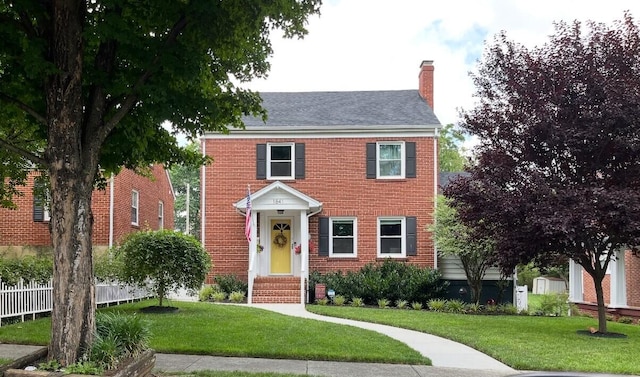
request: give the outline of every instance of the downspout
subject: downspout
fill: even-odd
[[[206,167],[204,164],[201,168],[201,177],[200,190],[201,188],[200,203],[201,218],[200,231],[201,241],[202,247],[206,249],[205,240],[206,218],[205,214],[206,192],[206,186],[205,182],[206,176]],[[206,157],[206,145],[203,139],[201,139],[201,149],[203,157]]]
[[[433,207],[433,218],[435,222],[435,215],[437,208],[438,184],[439,171],[438,150],[438,128],[435,128],[434,133],[434,154],[433,158],[434,164],[434,177],[433,198],[434,202]],[[432,237],[434,252],[434,270],[438,270],[438,255],[437,248],[434,236],[432,233]]]
[[[110,181],[109,185],[110,185],[109,208],[109,237],[108,244],[109,248],[113,248],[114,230],[114,174],[112,173],[110,177]]]

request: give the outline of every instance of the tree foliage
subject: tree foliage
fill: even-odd
[[[123,166],[133,168],[155,162],[171,165],[179,162],[204,163],[203,157],[179,146],[174,135],[160,125],[168,120],[175,129],[193,137],[205,131],[226,131],[228,127],[242,127],[242,115],[264,115],[258,94],[238,87],[237,83],[265,76],[269,68],[267,58],[272,52],[269,36],[272,29],[282,29],[284,37],[303,37],[306,33],[305,24],[309,16],[319,12],[320,0],[289,0],[215,1],[201,0],[167,1],[96,0],[24,1],[0,0],[0,142],[0,204],[9,207],[17,186],[25,182],[27,168],[44,170],[50,178],[51,237],[54,254],[53,304],[51,336],[48,355],[65,366],[76,361],[92,342],[95,325],[95,300],[93,296],[91,195],[99,172],[115,172]]]
[[[461,150],[459,145],[464,139],[463,133],[452,124],[448,124],[441,129],[438,140],[438,148],[439,172],[458,172],[463,171],[466,163],[465,157],[461,154]]]
[[[452,256],[458,257],[465,274],[471,293],[471,298],[474,303],[479,304],[482,290],[483,279],[488,268],[492,267],[495,260],[493,243],[490,239],[477,237],[469,227],[461,222],[458,217],[456,209],[449,205],[450,200],[440,194],[437,199],[435,221],[430,229],[433,233],[439,255]]]
[[[482,139],[477,151],[478,164],[470,168],[471,176],[454,181],[445,191],[463,222],[472,227],[477,235],[495,240],[498,261],[503,270],[510,271],[518,264],[533,261],[541,267],[565,257],[574,260],[593,278],[599,308],[599,331],[607,332],[602,283],[607,267],[617,251],[628,247],[637,254],[640,240],[640,90],[640,31],[629,13],[611,26],[590,22],[557,23],[555,31],[546,44],[530,49],[510,40],[502,33],[487,47],[477,73],[473,75],[478,103],[475,108],[465,112],[461,127]]]
[[[169,292],[182,288],[194,290],[200,289],[211,267],[210,258],[199,242],[194,237],[177,231],[167,230],[143,231],[130,234],[116,250],[116,257],[122,260],[123,269],[120,276],[122,281],[150,288],[159,300],[159,305],[162,306],[163,300]]]
[[[199,240],[200,234],[200,165],[186,164],[179,164],[172,167],[170,171],[170,176],[176,197],[174,207],[175,216],[174,225],[176,229],[193,235]],[[199,151],[197,143],[191,143],[186,148],[192,150]],[[189,227],[187,228],[187,215],[189,219]]]

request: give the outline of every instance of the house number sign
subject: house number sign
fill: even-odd
[[[273,199],[273,204],[278,204],[276,205],[284,204],[285,200],[283,199]]]

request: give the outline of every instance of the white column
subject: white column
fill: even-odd
[[[309,232],[308,219],[307,214],[305,210],[300,210],[300,231],[301,253],[300,276],[300,302],[303,306],[305,304],[306,300],[305,294],[306,290],[305,280],[307,275],[308,268],[309,254]]]
[[[583,278],[582,267],[571,259],[569,262],[569,300],[575,303],[584,301],[583,294]]]
[[[617,250],[614,254],[615,258],[610,261],[610,299],[609,308],[627,307],[626,284],[625,257],[625,250]]]
[[[257,249],[257,231],[256,227],[257,211],[251,211],[250,218],[251,227],[250,236],[250,240],[248,248],[249,263],[248,276],[248,282],[247,303],[250,304],[252,303],[252,298],[254,279],[256,275],[256,270],[258,269],[257,262],[258,255],[256,251]]]

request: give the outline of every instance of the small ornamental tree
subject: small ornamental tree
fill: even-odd
[[[539,266],[551,265],[563,257],[572,259],[592,277],[597,298],[599,333],[608,332],[602,283],[609,264],[619,251],[630,250],[637,255],[640,242],[640,31],[630,14],[625,14],[625,18],[611,26],[589,22],[585,33],[582,23],[557,23],[555,32],[544,46],[529,49],[508,39],[503,32],[487,49],[474,76],[477,106],[463,114],[462,128],[480,138],[482,144],[476,149],[477,165],[469,168],[470,176],[453,181],[444,191],[464,223],[472,228],[476,236],[495,240],[497,261],[504,272],[512,271],[517,264],[532,262]]]
[[[159,305],[163,306],[163,298],[170,292],[182,288],[196,290],[200,289],[210,269],[210,258],[199,242],[194,237],[177,231],[167,230],[143,231],[130,234],[116,251],[117,258],[121,258],[124,266],[122,273],[122,280],[138,285],[149,287],[159,299]]]

